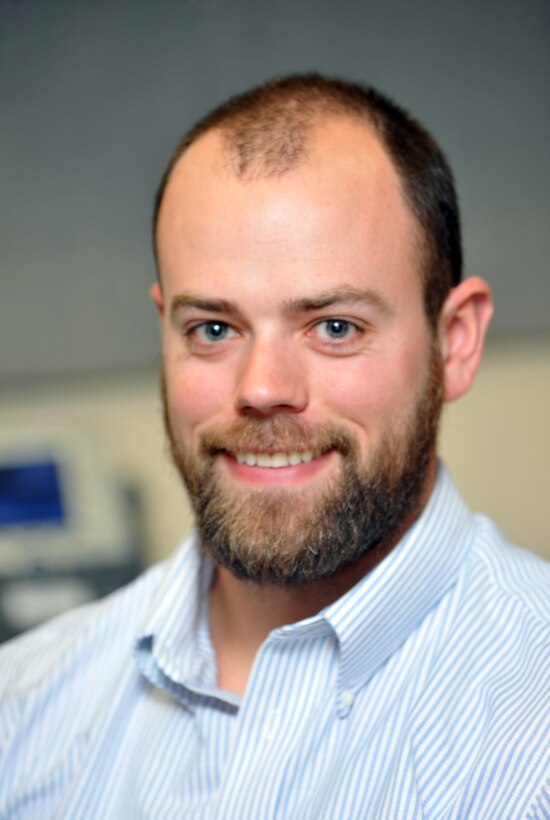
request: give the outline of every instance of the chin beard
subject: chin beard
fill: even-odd
[[[393,538],[420,506],[430,464],[434,454],[441,406],[442,384],[441,362],[434,343],[425,389],[413,408],[407,423],[386,433],[366,463],[361,463],[359,443],[348,430],[332,424],[311,430],[290,413],[280,413],[267,418],[247,417],[223,428],[212,428],[203,437],[198,455],[178,443],[170,424],[165,384],[163,379],[164,414],[167,434],[173,460],[188,490],[195,514],[202,546],[215,562],[231,571],[235,576],[266,585],[296,585],[327,578]],[[251,488],[236,484],[218,473],[217,458],[222,451],[233,453],[275,448],[288,452],[310,450],[317,453],[335,450],[341,462],[335,476],[321,489],[317,485],[291,488]]]

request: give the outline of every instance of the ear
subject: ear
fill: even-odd
[[[161,320],[164,315],[165,309],[164,304],[164,300],[161,287],[159,283],[155,282],[150,289],[150,296],[155,304],[158,315]]]
[[[485,281],[477,277],[471,277],[461,283],[451,291],[444,304],[440,316],[438,327],[444,370],[444,400],[449,402],[458,398],[467,392],[471,385],[481,360],[486,332],[493,313],[493,306],[490,288]]]

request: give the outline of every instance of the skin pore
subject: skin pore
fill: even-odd
[[[272,629],[314,614],[348,590],[388,553],[422,510],[435,481],[435,434],[441,398],[454,399],[466,391],[475,373],[490,312],[489,289],[479,280],[470,279],[451,291],[434,334],[426,319],[418,270],[418,228],[401,195],[398,177],[382,146],[366,126],[337,117],[316,130],[306,161],[281,177],[238,178],[228,164],[220,134],[210,131],[191,146],[179,161],[168,184],[159,217],[158,254],[162,285],[151,289],[162,322],[166,417],[173,454],[199,510],[222,510],[234,539],[249,550],[250,575],[238,572],[216,544],[217,518],[209,536],[206,512],[198,525],[211,541],[219,562],[210,599],[210,627],[217,658],[220,687],[242,693],[257,649]],[[383,475],[385,502],[400,497],[400,508],[363,551],[353,551],[323,563],[314,557],[337,541],[338,522],[357,519],[361,504],[379,491]],[[284,459],[294,453],[299,462],[280,467],[262,466],[257,457],[278,455]],[[376,518],[377,501],[362,530],[351,534],[364,544]],[[361,483],[363,493],[350,516],[349,493]],[[298,573],[294,558],[299,545],[303,555]],[[345,530],[339,549],[346,549],[351,535]],[[345,499],[335,512],[333,500]]]

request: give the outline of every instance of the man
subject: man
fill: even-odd
[[[3,658],[1,817],[396,818],[548,818],[550,810],[550,617],[549,568],[542,560],[508,545],[488,520],[470,515],[435,453],[441,403],[463,396],[474,379],[492,309],[489,288],[480,278],[461,279],[460,231],[453,181],[444,156],[426,131],[387,99],[359,86],[308,75],[282,79],[231,100],[192,129],[174,155],[157,197],[154,236],[159,277],[151,292],[162,324],[164,415],[173,458],[193,501],[198,527],[167,566],[157,567],[110,599],[57,620],[6,647]]]

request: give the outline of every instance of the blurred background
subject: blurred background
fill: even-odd
[[[150,221],[154,191],[173,146],[193,121],[230,95],[269,78],[289,72],[317,70],[374,85],[418,116],[439,140],[454,166],[462,206],[467,273],[485,276],[494,289],[496,313],[483,366],[471,394],[445,411],[441,452],[471,507],[489,514],[511,538],[549,557],[550,405],[550,2],[541,0],[269,0],[0,0],[0,636],[29,626],[61,608],[102,593],[131,577],[138,569],[170,554],[191,522],[187,502],[166,456],[157,390],[159,353],[158,327],[147,289],[155,276],[150,244]]]

